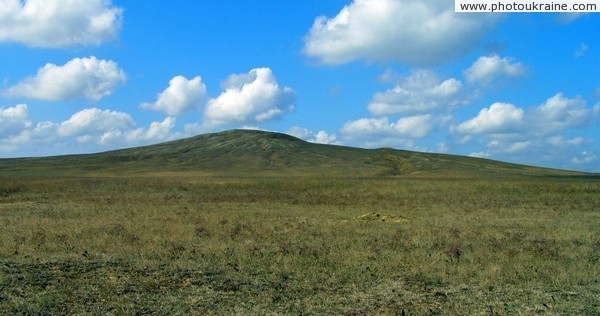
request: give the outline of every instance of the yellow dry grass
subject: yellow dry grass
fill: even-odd
[[[183,177],[89,178],[2,178],[0,196],[0,314],[297,314],[386,315],[402,314],[489,315],[541,314],[592,315],[600,313],[600,182],[592,180],[514,178],[491,181],[476,179],[346,178],[284,178]]]

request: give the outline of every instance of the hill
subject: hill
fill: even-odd
[[[480,176],[581,176],[585,173],[535,167],[501,162],[485,159],[452,155],[415,152],[385,148],[377,149],[368,149],[311,143],[285,134],[252,130],[232,130],[221,132],[201,135],[154,145],[111,151],[101,153],[32,158],[0,159],[0,173],[13,176],[26,175],[48,176],[63,175],[81,176],[90,175],[164,175],[168,174],[226,176],[328,175],[333,176],[401,176],[405,175],[429,177]]]

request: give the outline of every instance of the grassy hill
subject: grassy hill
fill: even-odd
[[[311,143],[285,134],[251,130],[232,130],[218,133],[206,134],[149,146],[118,150],[94,154],[72,155],[32,158],[0,159],[0,172],[6,175],[161,175],[167,174],[240,176],[275,175],[380,176],[393,176],[406,175],[427,177],[432,176],[579,176],[583,173],[513,164],[484,159],[443,154],[423,153],[385,148],[379,149],[367,149]]]
[[[313,144],[282,134],[253,131],[226,131],[150,146],[94,154],[0,160],[0,315],[143,314],[208,315],[303,315],[600,315],[600,235],[598,231],[600,203],[600,182],[596,175],[518,165],[476,158],[385,149],[365,149]]]

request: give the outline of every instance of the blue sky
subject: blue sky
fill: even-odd
[[[157,2],[121,0],[0,0],[0,157],[38,156],[94,152],[149,144],[234,128],[253,128],[288,133],[309,141],[372,148],[383,147],[474,156],[541,166],[600,172],[600,16],[594,13],[575,15],[553,13],[489,14],[455,13],[453,0],[243,1],[222,0]]]

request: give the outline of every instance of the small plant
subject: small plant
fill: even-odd
[[[203,237],[209,235],[209,233],[208,229],[202,226],[200,226],[195,229],[195,235],[198,237]]]
[[[453,259],[455,259],[458,261],[460,261],[460,257],[463,255],[464,251],[458,246],[454,246],[445,251],[446,254]]]

